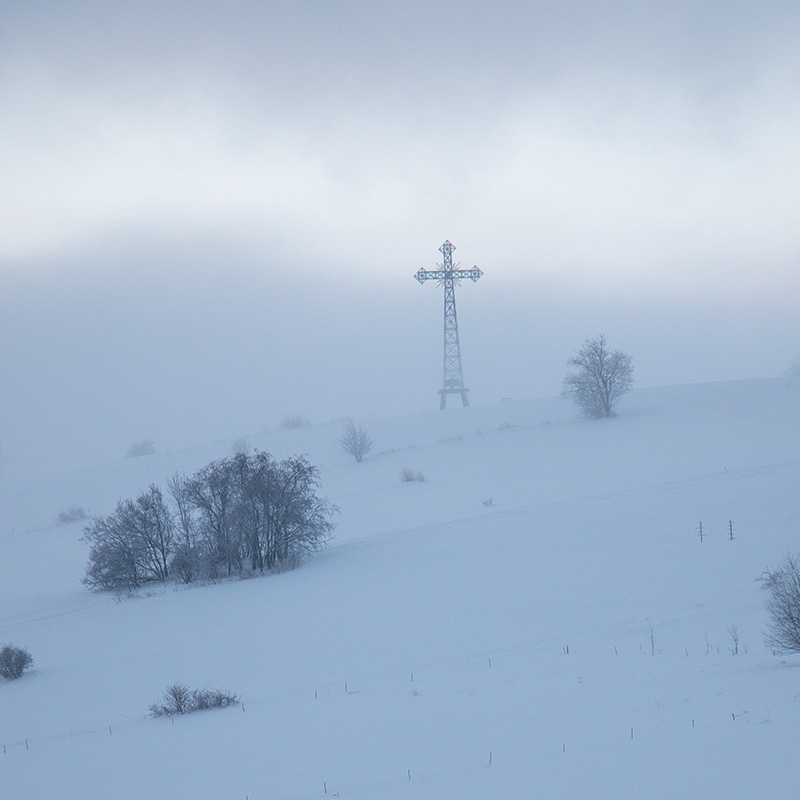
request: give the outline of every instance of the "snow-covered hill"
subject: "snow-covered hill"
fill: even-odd
[[[618,418],[587,422],[560,400],[510,402],[364,423],[376,447],[360,465],[338,450],[339,423],[252,435],[247,443],[280,457],[303,452],[321,469],[324,493],[341,508],[333,544],[296,572],[202,587],[159,587],[130,600],[89,593],[80,584],[87,553],[79,524],[56,524],[57,513],[76,505],[102,515],[118,500],[231,451],[231,442],[103,464],[86,471],[0,480],[0,640],[27,647],[36,658],[36,670],[0,687],[0,796],[21,800],[319,798],[556,798],[791,797],[796,791],[796,756],[800,743],[800,693],[796,657],[776,658],[762,645],[763,593],[756,579],[787,551],[800,549],[800,381],[783,379],[638,390],[623,400]],[[242,705],[174,719],[149,719],[146,708],[175,680],[239,693]],[[404,466],[425,474],[425,482],[401,482]],[[732,630],[741,638],[734,656]]]

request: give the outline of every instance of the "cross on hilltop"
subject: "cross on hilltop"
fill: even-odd
[[[469,390],[464,387],[460,345],[459,340],[454,288],[459,279],[471,279],[474,283],[484,273],[476,266],[468,270],[459,269],[453,265],[452,252],[457,248],[447,239],[439,249],[443,256],[443,263],[438,270],[427,270],[421,267],[414,276],[421,284],[429,280],[439,280],[444,286],[444,352],[443,387],[439,392],[441,396],[440,409],[445,409],[447,396],[451,394],[460,394],[464,407],[469,405],[467,394]]]

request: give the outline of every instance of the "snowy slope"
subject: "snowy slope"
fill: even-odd
[[[296,572],[205,587],[164,587],[125,601],[86,592],[80,584],[86,553],[79,526],[54,524],[57,512],[75,505],[106,514],[117,500],[231,451],[229,442],[106,464],[71,474],[30,476],[3,484],[0,524],[0,640],[29,647],[37,669],[0,688],[0,796],[18,798],[311,798],[337,795],[344,798],[631,797],[789,797],[795,792],[800,728],[797,657],[776,658],[762,646],[763,593],[755,579],[790,549],[800,549],[800,382],[783,379],[639,390],[625,399],[615,420],[585,421],[559,400],[512,402],[365,423],[376,449],[359,465],[337,450],[338,423],[252,435],[248,443],[280,457],[303,451],[321,469],[324,493],[342,508],[333,545]],[[169,720],[148,718],[145,711],[169,683],[227,688],[243,697],[238,707]],[[407,466],[426,474],[426,482],[402,483],[398,471]],[[740,654],[731,655],[733,626],[741,633]]]

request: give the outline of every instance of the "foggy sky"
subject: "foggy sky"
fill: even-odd
[[[474,402],[559,393],[566,360],[585,338],[605,331],[610,343],[633,354],[639,385],[779,375],[800,352],[797,316],[800,189],[799,7],[793,2],[399,2],[176,2],[149,4],[86,2],[3,4],[0,10],[0,377],[0,440],[7,466],[32,455],[58,462],[117,457],[133,440],[153,438],[164,448],[261,430],[293,412],[319,420],[436,409],[441,378],[441,289],[411,280],[418,267],[434,268],[445,237],[456,243],[455,260],[483,268],[485,276],[457,290],[465,374]]]

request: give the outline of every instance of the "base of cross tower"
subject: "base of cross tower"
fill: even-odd
[[[463,406],[465,407],[469,406],[469,403],[467,394],[469,389],[462,387],[456,388],[445,388],[438,390],[441,398],[440,405],[440,410],[445,410],[448,395],[453,394],[460,395],[462,400]]]

